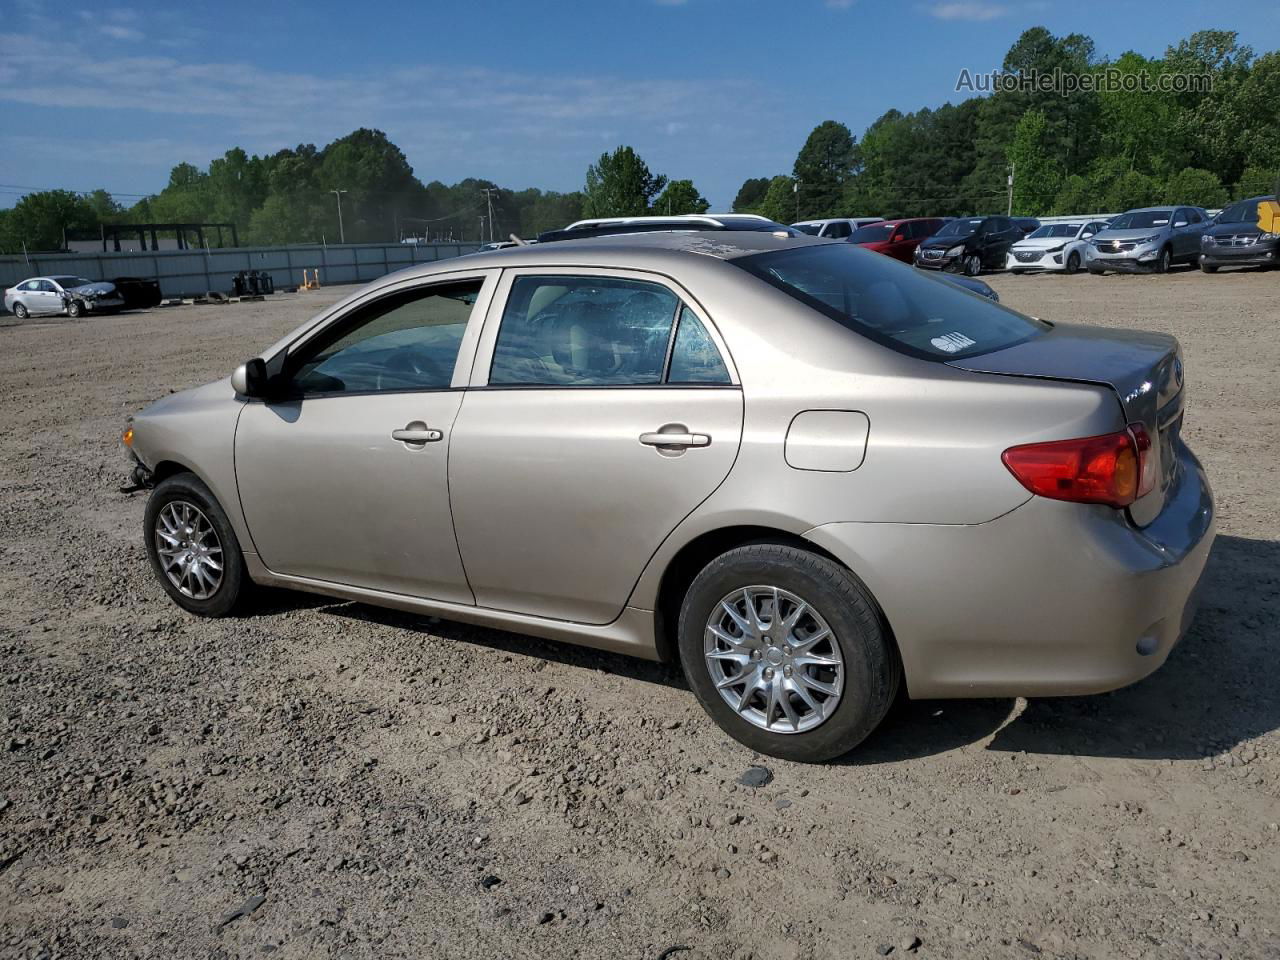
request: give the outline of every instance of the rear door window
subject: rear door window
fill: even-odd
[[[727,385],[732,381],[718,349],[697,315],[687,306],[682,308],[666,382],[673,384],[716,384]]]
[[[776,251],[733,259],[732,263],[849,329],[902,353],[926,359],[943,360],[963,358],[1003,349],[1042,334],[1050,325],[957,288],[949,282],[899,264],[889,258],[860,256],[850,245],[837,244]]]
[[[839,221],[828,223],[823,231],[823,236],[826,237],[840,239],[851,236],[850,226],[847,222]]]

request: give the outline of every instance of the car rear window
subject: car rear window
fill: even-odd
[[[895,224],[891,223],[880,222],[860,227],[850,238],[851,242],[856,244],[861,243],[885,241],[893,234]]]
[[[842,242],[765,253],[734,259],[732,263],[854,331],[900,352],[927,359],[948,360],[979,355],[1024,342],[1051,328],[1049,324],[1021,314],[900,263]]]

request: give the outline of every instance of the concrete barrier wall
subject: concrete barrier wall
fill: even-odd
[[[269,272],[277,289],[301,284],[303,269],[319,269],[321,284],[363,283],[413,264],[454,257],[479,250],[479,243],[434,243],[220,248],[207,251],[155,251],[123,253],[87,253],[12,255],[0,256],[0,288],[7,288],[29,277],[68,274],[99,280],[125,276],[159,280],[164,297],[203,294],[209,291],[231,292],[233,278],[239,271],[256,270]]]

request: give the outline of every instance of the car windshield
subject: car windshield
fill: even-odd
[[[1258,220],[1258,203],[1271,198],[1259,198],[1242,201],[1232,205],[1224,210],[1217,218],[1217,223],[1246,224],[1256,224]]]
[[[895,224],[879,222],[863,226],[854,232],[849,239],[853,244],[884,241],[889,239],[892,234]]]
[[[1120,230],[1137,229],[1166,226],[1169,222],[1172,210],[1154,210],[1152,211],[1135,211],[1122,214],[1113,219],[1107,229]]]
[[[849,244],[831,244],[764,253],[735,259],[730,262],[858,333],[903,353],[938,361],[973,356],[1012,346],[1042,333],[1050,326],[888,258],[869,254]]]
[[[793,227],[805,234],[815,236],[819,234],[822,224],[794,224]]]
[[[982,222],[982,218],[964,219],[951,221],[944,225],[934,236],[941,237],[965,237],[973,235]]]
[[[1042,226],[1028,235],[1027,239],[1052,238],[1074,238],[1080,229],[1080,224],[1053,224]]]
[[[73,288],[89,284],[89,280],[85,278],[72,276],[56,276],[51,278],[55,283],[64,288]]]

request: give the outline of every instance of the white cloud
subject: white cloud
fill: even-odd
[[[829,9],[845,10],[851,8],[857,0],[825,0],[825,4]]]
[[[981,2],[944,2],[934,4],[928,9],[931,15],[941,20],[988,21],[1009,15],[1012,11],[1004,4]]]
[[[124,41],[132,41],[141,40],[143,36],[142,32],[136,29],[118,24],[104,24],[99,29],[105,35],[114,39]]]

